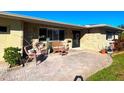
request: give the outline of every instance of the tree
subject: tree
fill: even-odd
[[[119,36],[120,39],[124,39],[124,30]],[[123,29],[124,29],[124,24],[122,24],[117,27],[119,27]]]
[[[122,24],[117,27],[119,27],[124,29],[124,24]]]

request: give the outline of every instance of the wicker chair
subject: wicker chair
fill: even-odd
[[[26,64],[30,59],[31,61],[36,57],[35,53],[36,55],[36,51],[32,50],[32,46],[28,45],[30,46],[26,46],[25,45],[24,50],[27,56],[26,59]],[[33,51],[33,52],[32,53],[32,51]]]

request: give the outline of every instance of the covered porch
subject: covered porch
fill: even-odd
[[[67,45],[68,44],[70,49],[75,48],[81,48],[82,42],[81,44],[81,39],[86,32],[84,28],[76,27],[71,27],[67,26],[69,27],[64,26],[63,28],[63,25],[58,26],[52,25],[53,26],[49,25],[39,24],[34,23],[36,24],[32,23],[26,22],[24,24],[24,35],[23,46],[27,45],[28,43],[26,42],[28,42],[34,46],[35,48],[35,44],[36,42],[40,42],[40,41],[44,43],[45,43],[46,47],[48,44],[48,42],[51,46],[54,42],[61,42],[65,45]]]

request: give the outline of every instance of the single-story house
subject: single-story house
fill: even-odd
[[[22,49],[23,51],[23,47],[27,44],[27,42],[31,43],[32,41],[33,45],[36,41],[42,41],[46,43],[46,40],[50,40],[48,41],[51,42],[59,41],[68,43],[70,48],[78,48],[92,50],[99,51],[106,46],[108,46],[108,43],[115,39],[118,39],[118,34],[123,31],[123,29],[104,24],[92,25],[79,26],[77,25],[68,24],[60,22],[52,21],[37,18],[27,17],[29,16],[24,16],[13,14],[8,13],[4,12],[0,12],[0,60],[4,59],[3,58],[4,48],[12,46],[13,47],[18,47]]]

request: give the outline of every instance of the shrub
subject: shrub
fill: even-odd
[[[19,53],[20,49],[16,47],[17,48],[13,47],[7,47],[9,48],[5,48],[4,51],[4,56],[3,57],[7,63],[8,62],[10,65],[10,67],[12,67],[18,64],[18,60],[21,58],[21,54]]]

